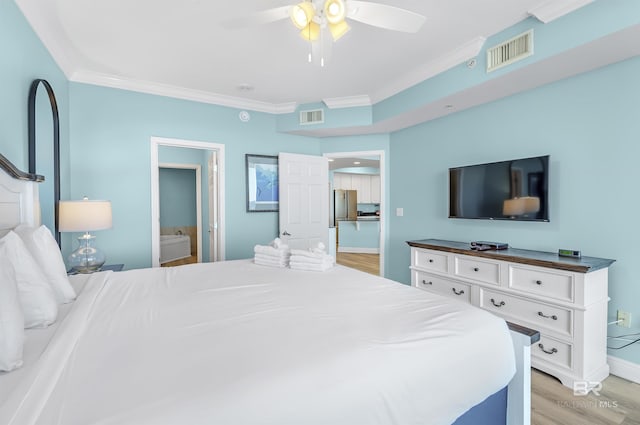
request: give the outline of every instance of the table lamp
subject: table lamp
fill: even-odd
[[[98,249],[95,245],[95,237],[88,232],[107,229],[112,227],[112,213],[110,201],[94,200],[89,200],[86,196],[83,200],[75,201],[59,201],[59,230],[62,232],[85,232],[82,236],[78,237],[79,246],[76,250],[72,252],[68,258],[68,264],[76,273],[91,273],[99,270],[105,262],[106,258],[103,252]]]

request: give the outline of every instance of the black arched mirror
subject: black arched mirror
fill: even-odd
[[[40,194],[42,217],[42,221],[52,232],[59,246],[61,242],[60,234],[58,230],[58,202],[60,198],[60,167],[59,118],[57,102],[53,89],[45,79],[37,79],[32,82],[29,92],[28,101],[28,143],[29,173],[44,175],[46,180],[40,186]],[[41,85],[45,88],[45,92],[37,91]]]

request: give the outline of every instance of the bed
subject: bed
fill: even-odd
[[[0,376],[0,423],[17,425],[38,424],[457,424],[528,424],[527,359],[531,333],[510,330],[504,321],[475,307],[338,265],[328,272],[310,272],[260,266],[247,259],[215,263],[69,276],[78,299],[60,307],[56,322],[43,329],[25,329],[24,366]],[[27,204],[33,200],[34,182],[20,181],[24,195],[18,214],[0,212],[3,232],[22,222],[37,223],[37,216]],[[15,205],[15,181],[0,171],[0,206],[7,197]]]

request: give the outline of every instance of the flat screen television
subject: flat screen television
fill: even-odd
[[[549,199],[548,195],[549,165],[549,156],[543,156],[451,168],[449,170],[449,218],[476,219],[532,221],[549,222]]]

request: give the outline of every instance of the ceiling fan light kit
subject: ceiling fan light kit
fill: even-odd
[[[320,37],[320,25],[313,21],[310,21],[308,25],[300,31],[301,37],[307,41],[317,41]]]
[[[347,20],[352,20],[375,27],[408,33],[416,33],[425,21],[425,17],[414,12],[385,4],[377,3],[373,1],[351,0],[305,0],[296,4],[278,7],[259,12],[250,17],[244,16],[240,19],[232,19],[226,24],[230,27],[270,23],[289,17],[296,28],[300,30],[300,36],[311,45],[310,55],[323,67],[326,59],[330,54],[331,48],[331,41],[337,41],[347,33],[351,28]]]
[[[292,7],[290,13],[291,19],[293,23],[297,28],[302,30],[310,24],[315,14],[315,9],[312,3],[304,1]]]
[[[343,0],[326,0],[324,7],[325,14],[327,21],[331,24],[338,24],[345,21],[346,13],[346,8]]]

